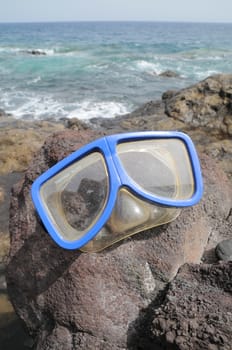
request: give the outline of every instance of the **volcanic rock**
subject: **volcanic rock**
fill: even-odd
[[[0,175],[15,172],[21,172],[26,170],[35,152],[40,149],[48,135],[56,131],[64,129],[64,124],[46,121],[36,121],[32,122],[28,121],[20,121],[5,115],[5,117],[0,118]]]
[[[231,186],[222,170],[206,156],[202,156],[202,163],[205,186],[204,199],[195,207],[183,210],[178,218],[171,223],[138,234],[98,253],[89,254],[61,249],[49,237],[36,213],[31,200],[30,191],[32,182],[44,171],[81,146],[102,135],[102,133],[89,130],[83,131],[68,130],[49,137],[40,151],[35,157],[22,180],[15,186],[12,195],[10,217],[11,248],[7,268],[7,281],[9,294],[17,313],[33,337],[36,350],[55,349],[73,350],[77,349],[139,349],[135,344],[134,339],[141,335],[145,324],[149,327],[153,308],[161,303],[165,295],[167,283],[173,279],[181,266],[185,263],[200,263],[204,251],[210,239],[212,232],[218,232],[213,241],[222,240],[219,228],[223,226],[223,232],[229,232],[230,224],[227,220],[231,206]],[[154,334],[146,339],[146,350],[154,343]]]
[[[224,264],[206,265],[185,265],[181,268],[176,277],[170,284],[165,298],[161,307],[153,310],[153,321],[150,331],[153,337],[153,348],[157,350],[171,349],[182,350],[193,350],[197,349],[206,350],[212,350],[217,349],[230,350],[232,342],[232,273],[232,263],[222,263]],[[139,349],[143,348],[141,343]]]
[[[222,168],[231,179],[232,177],[232,139],[231,135],[232,111],[232,74],[219,74],[210,77],[202,81],[184,89],[177,91],[170,90],[164,93],[161,100],[147,102],[131,113],[111,119],[103,118],[96,118],[91,120],[93,129],[104,130],[108,133],[127,131],[162,130],[177,130],[185,132],[191,136],[199,151],[205,153],[215,160]]]
[[[228,239],[221,241],[216,247],[216,254],[219,260],[228,261],[232,261],[232,239]]]
[[[168,100],[165,100],[166,103],[165,108],[166,114],[171,117],[196,127],[202,126],[207,128],[217,134],[224,134],[232,137],[232,74],[229,75],[216,75],[208,78],[203,81],[177,93]]]
[[[179,77],[179,74],[176,72],[171,70],[167,70],[159,74],[159,76],[164,77],[171,77],[171,78],[175,77]]]
[[[31,49],[33,50],[28,50],[25,52],[32,55],[36,55],[37,57],[37,55],[41,55],[45,56],[46,54],[47,53],[41,50],[35,49]]]

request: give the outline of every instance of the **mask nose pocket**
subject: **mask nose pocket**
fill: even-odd
[[[131,192],[126,187],[122,187],[118,193],[114,208],[108,220],[104,226],[92,240],[86,245],[80,248],[83,252],[99,251],[108,246],[112,245],[112,244],[144,230],[163,224],[167,223],[175,219],[180,214],[180,209],[176,208],[164,207],[153,204],[141,199]]]
[[[124,232],[129,229],[136,226],[140,225],[148,221],[150,214],[150,209],[146,203],[136,197],[125,188],[121,188],[118,193],[117,199],[112,213],[110,218],[107,223],[107,227],[113,232]]]

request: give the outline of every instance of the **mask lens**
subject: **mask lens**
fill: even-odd
[[[108,175],[103,156],[98,152],[94,152],[69,166],[51,178],[42,185],[40,191],[42,200],[48,216],[64,240],[72,241],[80,238],[95,224],[105,207],[108,196],[109,187]]]
[[[147,192],[157,196],[170,199],[181,200],[191,198],[194,192],[194,178],[192,172],[191,161],[190,163],[188,152],[185,145],[181,140],[172,138],[174,139],[161,139],[147,140],[132,142],[128,142],[122,143],[117,146],[117,153],[122,164],[125,170],[132,180],[141,188]]]

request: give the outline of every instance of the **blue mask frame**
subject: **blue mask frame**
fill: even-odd
[[[141,198],[157,205],[171,207],[181,208],[195,205],[201,199],[203,192],[203,184],[200,165],[197,153],[193,143],[189,136],[181,132],[165,131],[167,132],[148,131],[150,132],[138,132],[119,134],[103,137],[84,146],[59,162],[36,179],[32,186],[31,191],[32,199],[35,207],[46,229],[54,241],[61,247],[67,249],[78,249],[85,245],[95,237],[108,220],[114,207],[119,189],[124,186],[130,189]],[[109,180],[109,194],[105,208],[94,226],[90,230],[86,232],[84,236],[74,241],[67,241],[62,238],[47,215],[40,194],[40,188],[46,181],[73,163],[81,159],[94,151],[99,151],[104,158],[108,172]],[[122,166],[116,151],[117,144],[124,142],[154,139],[171,139],[175,138],[180,140],[185,144],[189,157],[191,163],[194,180],[194,192],[191,198],[184,200],[178,200],[163,198],[151,194],[144,191],[133,182],[127,174]]]

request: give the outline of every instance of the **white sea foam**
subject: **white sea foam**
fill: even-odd
[[[143,60],[141,60],[137,62],[137,67],[139,70],[144,71],[150,73],[160,74],[164,69],[163,69],[161,64],[159,63],[154,63]]]
[[[35,84],[41,81],[41,77],[39,76],[35,78],[28,81],[27,80],[27,85]]]
[[[69,113],[67,117],[69,118],[76,117],[80,119],[85,119],[85,120],[97,117],[107,118],[111,118],[116,116],[125,114],[129,112],[129,110],[126,106],[121,103],[114,102],[110,101],[97,102],[89,101],[83,101],[83,102],[79,104],[78,108],[77,108],[70,113]]]
[[[14,106],[9,106],[10,108],[6,111],[14,115],[16,118],[21,119],[26,119],[24,118],[33,119],[44,119],[55,116],[58,117],[56,118],[61,117],[65,115],[65,112],[61,104],[48,97],[46,98],[32,97],[28,98]]]
[[[81,102],[73,102],[69,103],[55,99],[52,95],[41,96],[32,92],[18,92],[14,90],[9,92],[2,92],[0,98],[0,105],[6,112],[10,113],[19,119],[42,119],[53,118],[58,120],[63,117],[71,118],[74,117],[87,120],[95,117],[112,118],[118,115],[129,113],[129,108],[122,103],[111,101],[93,101],[85,100]]]
[[[197,78],[199,80],[205,79],[206,78],[212,75],[220,73],[219,71],[215,70],[207,70],[205,71],[195,71],[194,74]]]
[[[0,55],[1,62],[0,69],[1,80],[0,107],[6,111],[14,114],[19,118],[35,118],[39,119],[67,117],[76,117],[84,119],[95,117],[113,117],[127,112],[150,99],[158,99],[165,90],[181,88],[214,73],[231,71],[232,48],[231,43],[231,27],[221,28],[218,32],[216,27],[201,28],[197,25],[193,30],[187,25],[183,25],[180,33],[180,26],[175,24],[126,24],[125,31],[121,32],[121,25],[111,24],[73,24],[12,26],[1,26]],[[183,79],[178,78],[168,79],[158,75],[167,70],[177,72]],[[213,28],[216,37],[212,39],[211,32]]]
[[[15,118],[22,119],[28,118],[29,119],[45,119],[54,115],[63,116],[65,112],[61,104],[53,99],[51,96],[40,96],[33,92],[24,92],[13,89],[10,90],[12,91],[2,92],[0,98],[0,104],[3,109],[7,112],[12,114]]]

